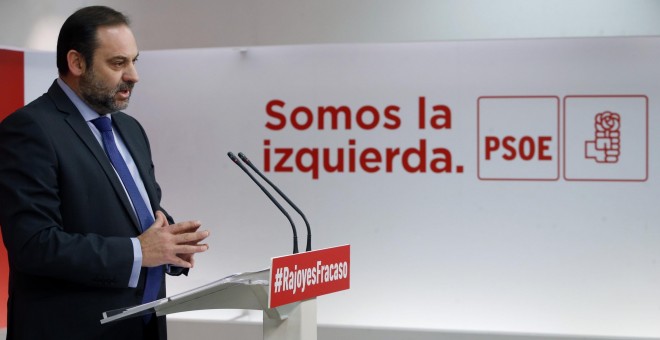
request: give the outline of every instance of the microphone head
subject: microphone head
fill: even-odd
[[[238,155],[238,157],[242,160],[247,163],[250,163],[250,160],[241,152],[239,152]]]

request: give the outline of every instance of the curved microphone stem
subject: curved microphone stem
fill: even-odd
[[[239,160],[232,152],[228,152],[229,158],[235,163],[252,179],[254,183],[258,185],[259,187],[277,207],[286,217],[289,221],[291,225],[293,232],[293,239],[294,243],[293,246],[293,254],[297,254],[299,252],[298,249],[297,232],[294,223],[289,215],[286,211],[260,183],[256,179],[243,165]]]
[[[261,173],[243,153],[239,152],[237,156],[251,168],[279,194],[284,200],[300,214],[306,225],[307,231],[307,238],[306,251],[311,251],[311,229],[309,224],[305,216],[302,212],[283,192]]]

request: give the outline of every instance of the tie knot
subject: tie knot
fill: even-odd
[[[101,133],[102,132],[112,131],[112,128],[111,119],[108,117],[103,116],[92,120],[91,121]]]

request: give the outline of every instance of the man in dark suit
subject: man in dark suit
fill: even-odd
[[[107,7],[95,6],[81,9],[66,20],[58,37],[57,58],[59,77],[44,95],[7,117],[0,125],[0,223],[10,265],[8,313],[8,339],[166,339],[165,317],[146,316],[100,325],[101,312],[144,303],[165,296],[164,271],[174,276],[185,272],[194,265],[193,254],[207,250],[208,245],[201,243],[210,233],[199,229],[199,221],[174,223],[160,205],[161,192],[155,178],[149,143],[144,130],[135,119],[119,111],[126,108],[134,85],[138,80],[135,64],[139,53],[126,16]],[[107,121],[106,125],[97,125],[99,116]]]

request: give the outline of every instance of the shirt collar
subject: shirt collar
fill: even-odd
[[[60,78],[57,78],[57,82],[67,96],[73,103],[81,114],[84,119],[88,122],[101,116],[88,105]],[[111,119],[112,119],[111,114],[105,115]]]

